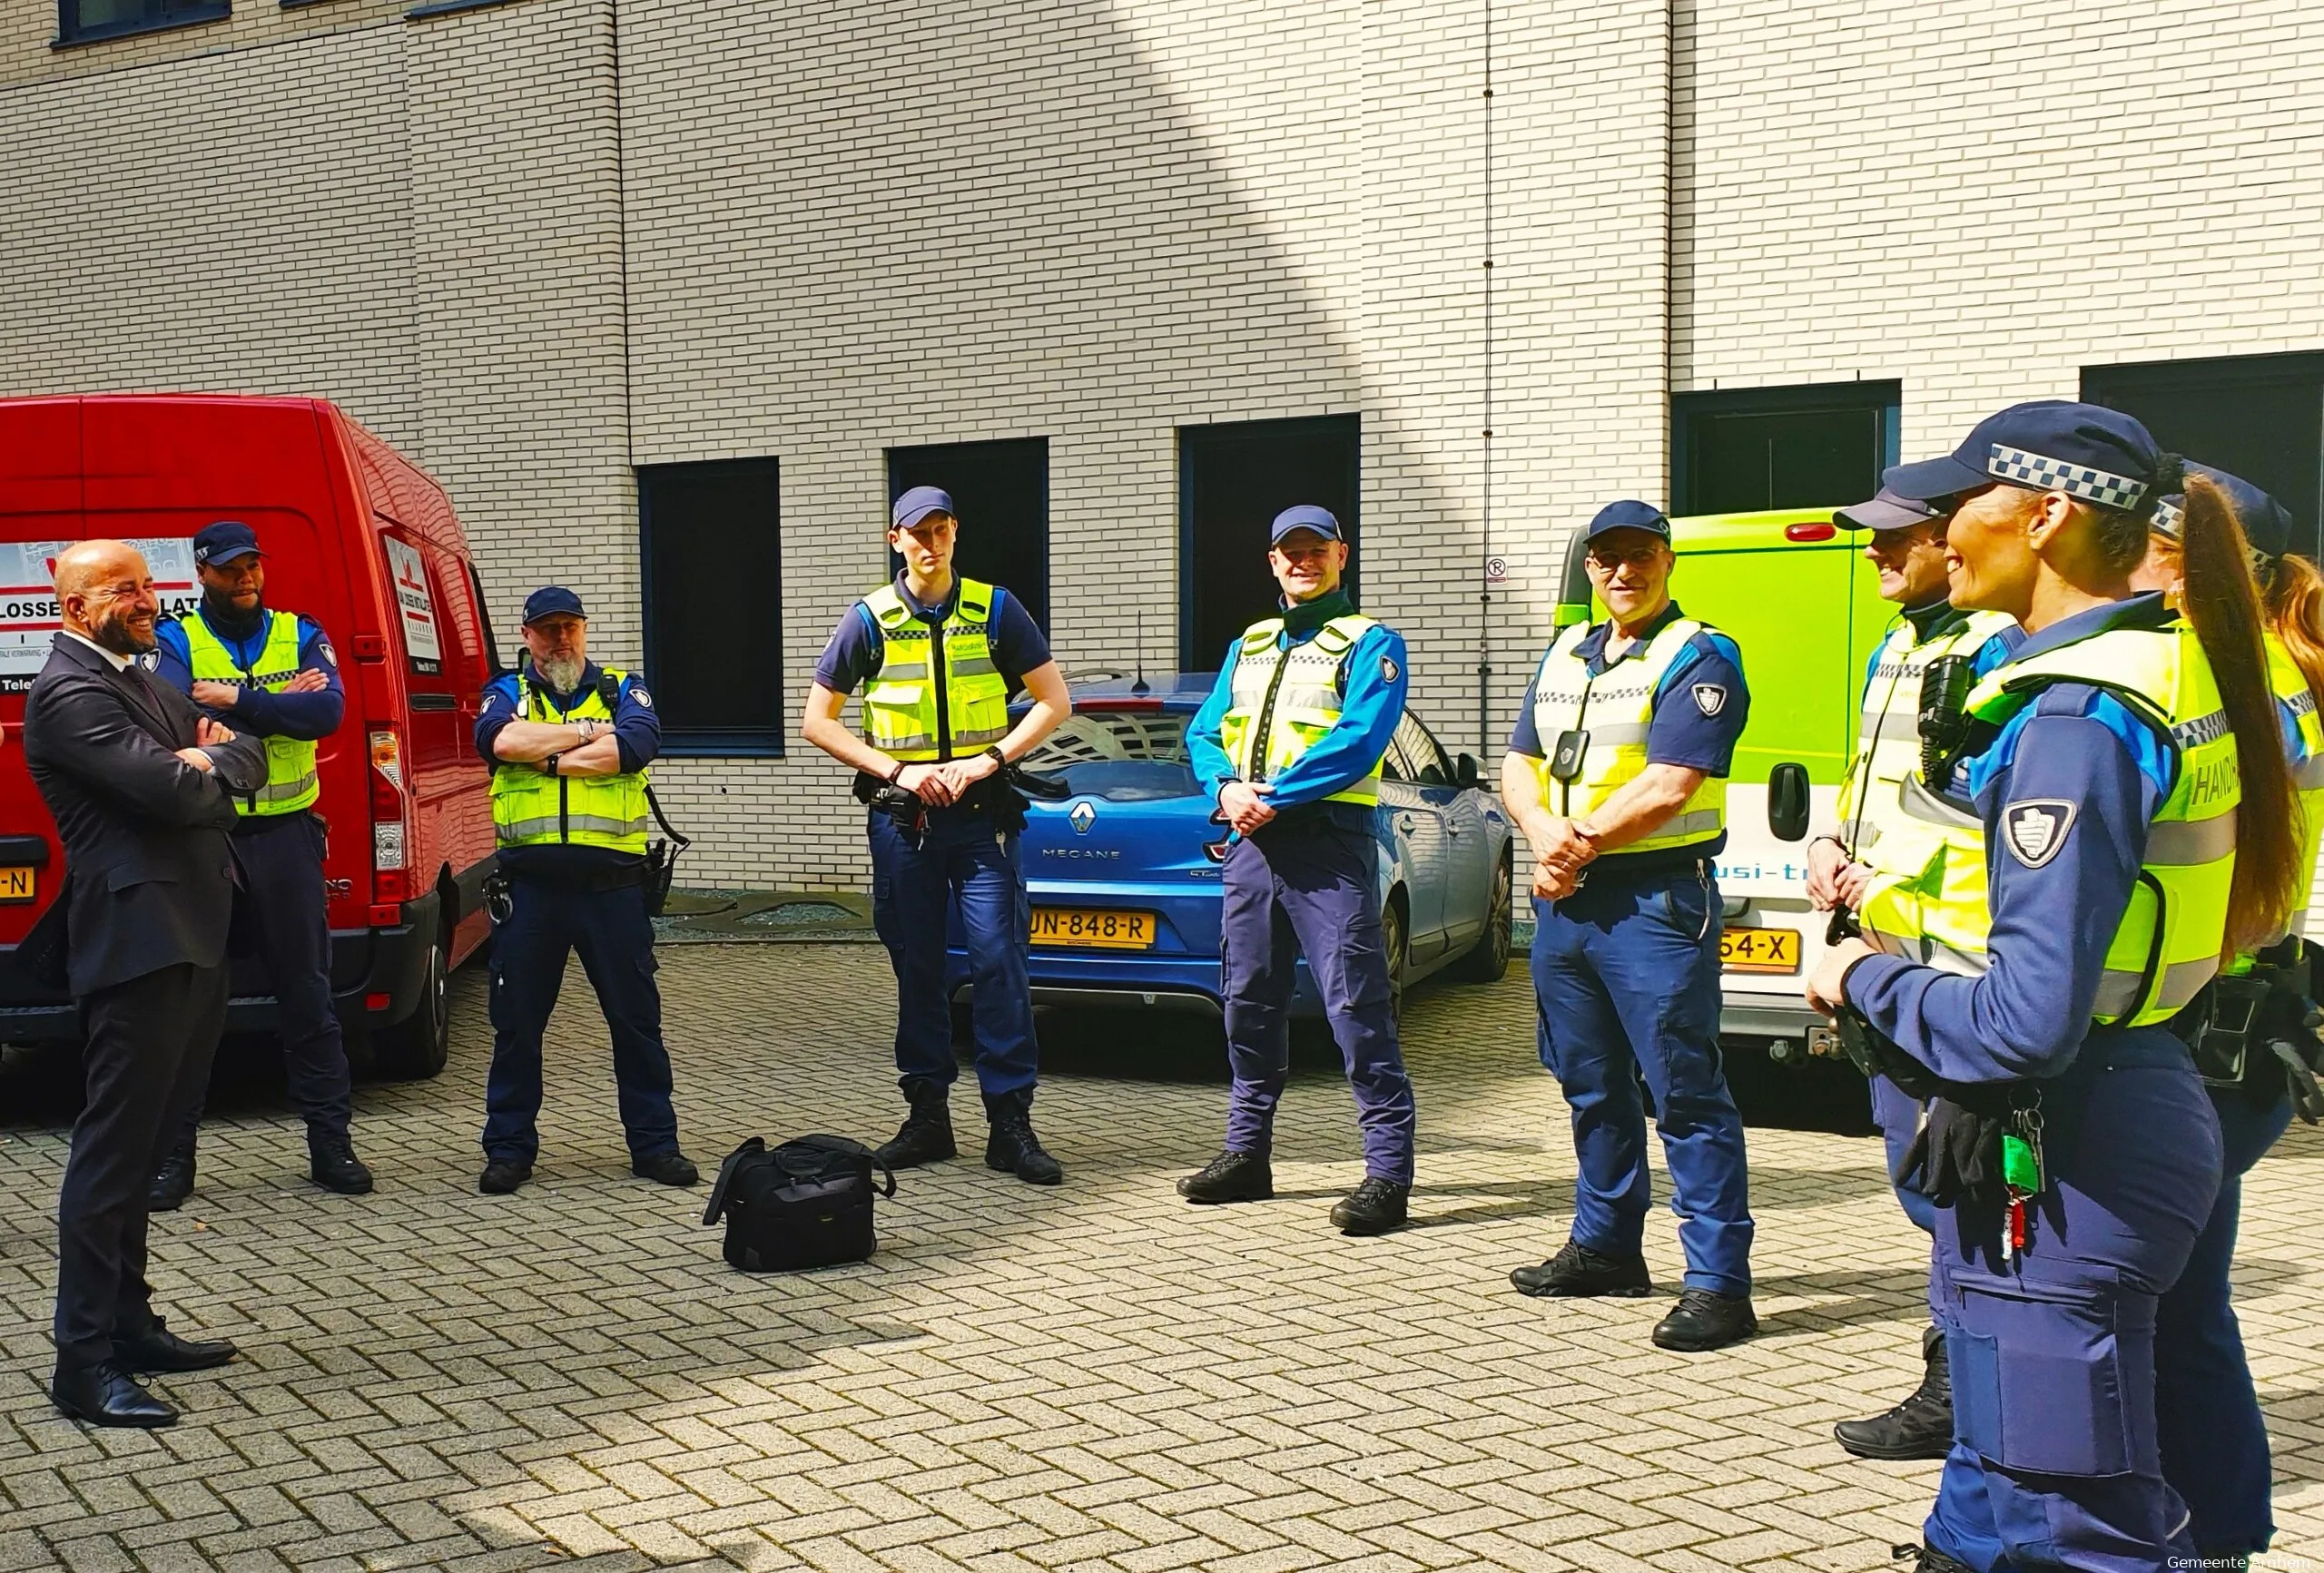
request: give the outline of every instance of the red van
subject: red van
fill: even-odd
[[[436,482],[329,402],[310,398],[123,395],[0,399],[0,726],[20,745],[25,699],[59,628],[49,565],[60,545],[94,536],[129,539],[145,553],[166,614],[192,610],[201,595],[192,567],[191,536],[221,517],[249,522],[268,553],[267,603],[318,620],[335,645],[349,695],[345,723],[318,751],[336,1008],[352,1039],[369,1037],[377,1067],[390,1076],[432,1077],[447,1059],[447,978],[489,934],[482,889],[495,853],[486,772],[470,742],[481,690],[498,668],[476,571],[445,492]],[[17,746],[0,747],[0,1043],[79,1038],[73,1002],[20,962],[48,948],[24,945],[37,922],[61,923],[62,848]],[[229,1030],[271,1029],[274,1003],[254,965],[236,964]]]

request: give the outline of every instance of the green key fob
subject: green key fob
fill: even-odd
[[[2039,1162],[2033,1145],[2020,1136],[2004,1133],[2001,1138],[2003,1175],[2005,1185],[2014,1190],[2029,1194],[2039,1194],[2043,1187]]]

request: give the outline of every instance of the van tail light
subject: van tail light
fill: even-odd
[[[400,902],[410,898],[409,873],[407,865],[410,834],[410,806],[400,732],[393,727],[377,727],[369,731],[369,789],[374,875],[372,895],[374,902]]]

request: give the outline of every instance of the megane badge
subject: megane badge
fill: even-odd
[[[1069,811],[1068,820],[1077,833],[1086,835],[1091,828],[1097,816],[1096,805],[1086,800],[1077,802]]]

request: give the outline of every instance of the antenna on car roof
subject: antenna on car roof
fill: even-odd
[[[1146,679],[1143,669],[1143,606],[1142,602],[1136,608],[1136,627],[1137,647],[1135,665],[1137,676],[1131,690],[1132,694],[1144,695],[1150,693],[1150,686]]]

